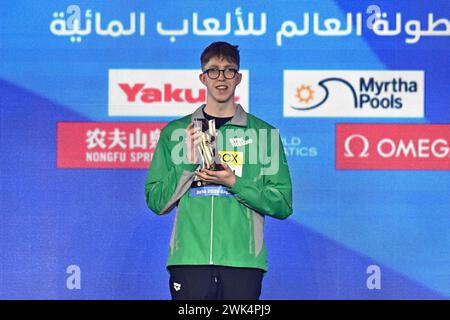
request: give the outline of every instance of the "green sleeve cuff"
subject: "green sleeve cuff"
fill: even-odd
[[[239,194],[241,191],[243,187],[242,178],[238,176],[236,176],[236,180],[235,183],[232,188],[228,188],[228,191],[234,194]]]

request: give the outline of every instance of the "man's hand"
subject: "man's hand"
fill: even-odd
[[[233,187],[236,181],[236,177],[234,173],[228,165],[224,163],[220,163],[224,168],[224,170],[219,171],[215,171],[204,169],[200,171],[195,173],[201,180],[218,184],[231,188]]]
[[[200,128],[194,128],[193,124],[191,123],[190,123],[185,130],[186,134],[186,141],[185,139],[187,153],[186,155],[188,162],[192,164],[196,164],[199,163],[198,147],[197,149],[197,147],[201,140],[202,132]]]

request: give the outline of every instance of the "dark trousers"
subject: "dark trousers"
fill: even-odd
[[[258,300],[261,292],[262,280],[264,271],[262,269],[229,267],[208,265],[188,266],[172,266],[168,267],[170,278],[169,282],[171,295],[173,300]]]

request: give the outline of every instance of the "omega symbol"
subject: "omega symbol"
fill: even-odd
[[[358,157],[363,158],[367,158],[369,155],[368,151],[369,147],[369,143],[368,139],[364,136],[359,134],[355,134],[350,136],[345,140],[345,142],[344,146],[345,150],[344,156],[350,158],[355,157],[354,153],[352,152],[350,148],[350,144],[353,139],[360,139],[363,143],[363,148],[361,152],[359,153]]]

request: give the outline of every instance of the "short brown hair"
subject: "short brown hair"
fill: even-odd
[[[232,45],[226,42],[218,42],[212,42],[209,46],[205,48],[200,57],[202,70],[211,58],[216,57],[223,58],[227,60],[236,64],[239,70],[240,64],[240,56],[239,52],[238,45]]]

